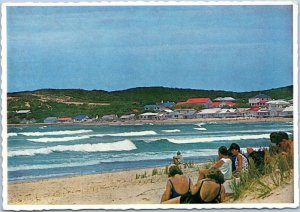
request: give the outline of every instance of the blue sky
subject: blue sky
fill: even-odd
[[[31,90],[46,88],[78,88],[90,90],[95,89],[111,91],[136,87],[163,86],[168,87],[236,91],[248,91],[270,89],[293,84],[292,63],[292,6],[153,6],[141,6],[139,7],[7,7],[8,72],[8,92]]]

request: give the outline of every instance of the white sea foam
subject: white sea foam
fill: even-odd
[[[156,135],[158,134],[154,131],[142,131],[138,132],[125,132],[121,133],[107,134],[99,134],[91,135],[97,137],[112,136],[122,136],[126,137],[131,136],[141,136],[152,135]]]
[[[250,139],[262,139],[269,138],[269,134],[263,134],[259,135],[238,135],[234,136],[218,137],[211,137],[193,138],[177,138],[179,139],[169,138],[168,140],[169,142],[178,144],[197,143],[211,142],[218,141],[234,141]]]
[[[8,171],[16,171],[33,170],[39,170],[55,168],[76,167],[85,166],[87,166],[96,165],[102,163],[98,160],[94,161],[82,162],[70,163],[52,164],[48,164],[30,165],[25,165],[10,167],[8,167]]]
[[[201,127],[199,128],[194,128],[195,130],[206,131],[208,129]]]
[[[56,174],[40,175],[34,175],[26,176],[16,177],[9,179],[12,181],[21,181],[31,179],[31,180],[45,178],[50,178],[55,177],[66,176],[75,175],[79,173],[58,173]]]
[[[177,129],[173,129],[171,130],[162,130],[163,132],[167,132],[171,133],[176,132],[180,132],[182,130]]]
[[[207,123],[196,123],[198,124],[194,124],[197,126],[201,127]]]
[[[92,130],[67,130],[63,131],[58,131],[42,132],[25,132],[19,133],[19,134],[27,136],[40,136],[57,135],[71,135],[76,134],[89,133],[94,131]]]
[[[8,133],[8,135],[7,133],[8,137],[11,137],[19,135],[16,133]]]
[[[90,138],[90,136],[85,135],[83,136],[77,136],[67,137],[55,138],[51,137],[53,138],[48,137],[40,138],[30,139],[26,139],[29,141],[45,143],[50,142],[66,142],[70,141],[86,139]]]
[[[10,157],[19,156],[32,156],[38,154],[49,154],[53,152],[63,152],[67,151],[84,152],[96,152],[117,151],[129,151],[137,148],[136,147],[131,141],[126,139],[126,140],[119,141],[111,143],[107,143],[87,144],[65,145],[59,145],[50,147],[34,149],[18,150],[8,152],[8,156]]]

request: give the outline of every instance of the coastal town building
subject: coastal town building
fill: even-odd
[[[186,101],[184,102],[178,102],[176,105],[176,106],[190,104],[200,105],[204,107],[202,108],[211,108],[213,107],[212,102],[210,98],[191,98]]]
[[[47,117],[46,120],[45,118],[43,122],[45,123],[54,124],[52,123],[57,123],[58,122],[57,117]]]
[[[102,116],[101,120],[102,119],[104,121],[114,121],[118,120],[118,116],[115,114],[109,114],[111,115],[106,115]]]
[[[279,116],[284,117],[293,117],[293,106],[291,106],[284,108],[279,114]]]
[[[222,110],[219,108],[211,108],[209,109],[204,109],[197,113],[196,114],[196,118],[217,118],[218,116],[218,112]]]
[[[135,114],[132,114],[128,115],[122,115],[120,118],[121,122],[122,121],[134,120],[136,116]]]
[[[69,117],[64,117],[60,118],[57,118],[57,122],[62,123],[69,123],[73,122],[73,118]]]
[[[140,114],[138,117],[139,119],[144,120],[152,120],[159,119],[159,114],[157,113],[148,112],[146,113]]]
[[[248,101],[249,101],[250,106],[255,107],[265,107],[267,102],[272,100],[273,99],[269,96],[264,94],[259,94],[251,98],[250,97]]]
[[[166,101],[168,102],[161,101],[160,103],[152,104],[145,105],[144,108],[145,111],[157,111],[157,112],[161,111],[165,109],[172,108],[176,105],[174,102]]]
[[[212,102],[212,106],[216,108],[223,108],[227,106],[231,107],[236,105],[237,104],[231,101],[215,101],[217,102]]]
[[[279,115],[286,107],[290,106],[290,103],[286,101],[282,100],[271,100],[273,101],[268,101],[266,104],[270,112],[270,116],[275,117],[275,116],[279,116]]]
[[[89,116],[85,115],[78,115],[73,118],[74,120],[74,122],[85,122],[89,120],[91,118]]]
[[[216,101],[221,102],[228,101],[233,102],[237,100],[231,97],[219,97],[213,100]]]

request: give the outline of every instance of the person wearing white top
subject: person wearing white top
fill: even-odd
[[[223,173],[225,181],[231,179],[232,175],[232,162],[228,155],[228,152],[227,147],[223,146],[221,146],[220,148],[219,146],[218,152],[219,158],[220,160],[216,162],[213,166],[213,167],[217,168]]]

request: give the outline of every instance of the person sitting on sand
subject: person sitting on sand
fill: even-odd
[[[181,169],[176,165],[171,165],[169,168],[169,178],[166,185],[166,189],[163,194],[161,200],[161,202],[167,201],[167,200],[184,195],[190,192],[193,185],[193,184],[190,178],[184,175],[183,174]]]
[[[219,160],[211,167],[214,167],[220,169],[220,170],[224,176],[225,180],[227,180],[231,179],[232,175],[232,162],[229,156],[227,148],[228,147],[222,146],[218,149]]]
[[[284,132],[272,132],[270,135],[270,137],[271,143],[276,145],[276,149],[274,146],[272,152],[274,155],[275,151],[276,153],[280,153],[287,156],[293,156],[293,142],[290,140],[289,139],[288,134]],[[271,149],[271,147],[269,148]],[[271,150],[269,151],[271,152]]]
[[[242,171],[247,171],[248,169],[249,163],[247,157],[241,153],[239,145],[235,143],[233,143],[230,145],[229,152],[230,150],[232,154],[236,156],[236,158],[234,162],[235,166],[235,171],[233,173],[234,175],[237,174]]]
[[[262,150],[255,151],[252,147],[247,147],[247,150],[248,158],[252,158],[252,159],[254,163],[254,165],[257,170],[259,170],[259,172],[263,172],[264,168],[265,160],[265,152]]]
[[[187,193],[181,196],[162,202],[162,204],[200,204],[219,203],[223,202],[223,201],[225,197],[225,190],[223,185],[224,181],[224,176],[220,170],[214,167],[213,167],[208,170],[207,177],[203,179],[200,178],[197,182],[197,184],[193,186],[192,191],[191,193]]]
[[[176,156],[173,157],[173,164],[178,165],[183,163],[183,158],[180,152],[181,151],[178,151]]]

